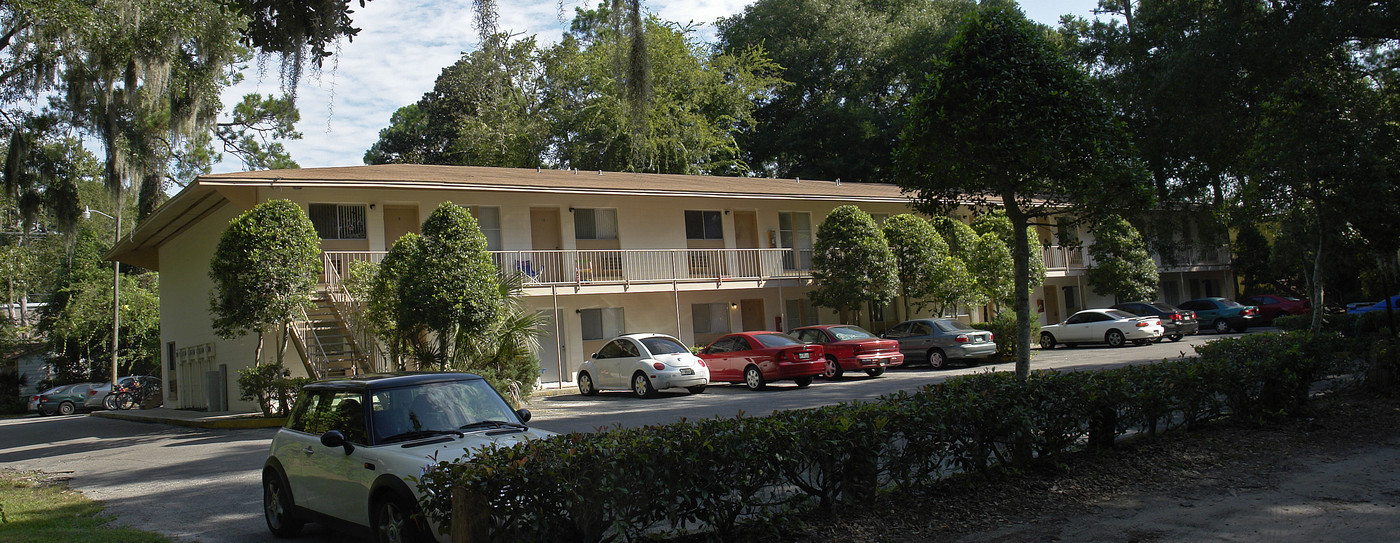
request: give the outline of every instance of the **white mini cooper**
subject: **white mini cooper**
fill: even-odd
[[[314,382],[302,389],[284,427],[275,434],[263,472],[264,517],[271,532],[278,537],[294,537],[308,520],[370,531],[376,542],[447,541],[419,512],[420,492],[404,478],[421,476],[424,468],[440,461],[466,457],[487,444],[509,445],[554,434],[525,426],[531,415],[526,409],[512,410],[502,396],[480,376],[463,373],[409,373],[390,375],[374,375]]]

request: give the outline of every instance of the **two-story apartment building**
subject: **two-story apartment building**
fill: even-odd
[[[321,237],[325,265],[320,306],[296,326],[293,372],[319,376],[343,372],[387,370],[387,360],[355,325],[356,302],[344,288],[344,277],[357,261],[378,261],[399,236],[419,230],[422,220],[444,201],[471,208],[499,267],[526,274],[525,303],[547,321],[539,353],[545,386],[566,386],[583,360],[610,338],[622,332],[662,332],[702,345],[727,332],[745,330],[786,330],[800,325],[835,321],[839,315],[809,304],[811,250],[817,226],[834,207],[854,203],[878,219],[912,210],[898,186],[791,179],[763,179],[582,171],[410,165],[383,165],[220,174],[201,177],[151,215],[112,251],[111,258],[160,271],[162,366],[170,406],[254,408],[237,400],[228,376],[254,363],[256,337],[224,340],[214,334],[210,324],[208,263],[229,220],[269,199],[288,199],[304,207]],[[1084,268],[1069,255],[1063,266],[1052,266],[1051,278],[1033,303],[1061,312],[1099,300],[1084,297],[1075,277]],[[895,305],[862,315],[862,324],[877,331],[904,318]],[[1046,258],[1075,252],[1046,247]]]

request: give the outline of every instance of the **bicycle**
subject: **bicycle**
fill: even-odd
[[[145,405],[150,398],[160,398],[161,388],[160,381],[155,379],[147,380],[137,378],[121,386],[104,398],[104,406],[111,410],[128,410],[140,405]]]

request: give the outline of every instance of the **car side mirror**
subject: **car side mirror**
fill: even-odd
[[[330,430],[321,435],[320,441],[323,446],[330,448],[342,447],[347,455],[353,452],[354,448],[353,444],[346,440],[345,436],[339,430]]]
[[[590,358],[596,359],[598,358],[597,353],[592,353],[590,356]]]
[[[531,412],[525,408],[519,408],[515,412],[522,422],[528,422],[531,420],[532,416]]]

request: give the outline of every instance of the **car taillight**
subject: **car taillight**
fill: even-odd
[[[989,332],[988,335],[988,341],[994,341],[994,334],[993,334]]]
[[[1177,313],[1174,313],[1170,315],[1170,319],[1173,321],[1178,321],[1182,318],[1181,314]]]
[[[955,337],[955,342],[960,343],[965,343],[969,341],[969,337],[965,334],[961,334]]]
[[[87,397],[92,397],[96,395],[97,391],[93,389],[89,389],[87,392]]]
[[[1136,327],[1146,327],[1151,325],[1151,323],[1147,321],[1140,321],[1135,324]]]
[[[704,360],[702,359],[697,359],[698,365],[701,367],[706,367],[706,364]]]

